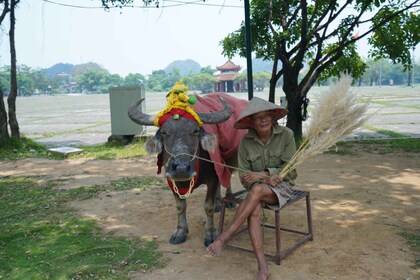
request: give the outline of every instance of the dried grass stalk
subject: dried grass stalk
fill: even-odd
[[[367,111],[370,107],[370,103],[360,103],[355,93],[350,90],[352,80],[351,76],[344,74],[336,84],[331,85],[329,91],[325,92],[319,96],[318,102],[315,106],[307,130],[307,135],[304,141],[287,165],[283,169],[279,175],[283,177],[288,173],[295,169],[310,157],[315,154],[323,152],[332,146],[342,138],[350,134],[356,129],[362,126],[370,116],[367,115]]]

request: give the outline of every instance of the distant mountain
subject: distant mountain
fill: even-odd
[[[96,63],[90,62],[88,63],[75,65],[66,63],[60,63],[56,64],[51,67],[43,69],[42,70],[43,73],[49,78],[53,78],[57,76],[59,74],[65,74],[69,75],[76,76],[85,71],[88,69],[100,69],[108,72],[107,70],[102,67],[98,64]]]
[[[42,68],[42,73],[44,73],[47,78],[52,78],[57,77],[58,74],[62,74],[62,73],[70,75],[71,73],[72,75],[73,67],[75,67],[71,64],[63,63],[58,63],[49,68],[43,69]]]
[[[164,70],[167,73],[173,69],[176,68],[182,76],[185,76],[194,75],[200,72],[201,68],[201,67],[196,61],[189,59],[185,60],[178,60],[174,61],[167,66]]]
[[[105,72],[109,73],[110,72],[98,64],[93,62],[88,62],[90,63],[79,64],[74,66],[73,71],[73,76],[77,76],[89,69],[93,69],[105,71]]]

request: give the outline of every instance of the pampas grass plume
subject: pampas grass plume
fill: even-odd
[[[307,130],[306,138],[293,157],[280,173],[283,178],[286,174],[295,169],[314,154],[320,153],[328,149],[341,139],[350,134],[356,129],[360,127],[366,122],[369,117],[367,114],[370,104],[359,102],[356,94],[350,90],[352,79],[351,75],[343,74],[337,83],[331,85],[328,91],[319,96],[318,101],[313,110],[312,115]]]

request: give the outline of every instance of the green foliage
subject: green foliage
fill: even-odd
[[[136,188],[141,190],[146,189],[152,185],[161,185],[161,181],[160,181],[155,177],[149,177],[144,176],[138,177],[125,178],[117,180],[113,180],[110,185],[104,185],[82,186],[69,190],[67,194],[69,200],[85,200],[97,197],[100,193],[108,191],[119,191],[128,190]],[[55,183],[59,184],[59,182],[51,182]]]
[[[149,76],[147,84],[149,89],[153,91],[164,91],[164,89],[162,83],[166,78],[166,74],[165,71],[161,70],[156,70],[151,72],[153,73]]]
[[[271,78],[271,74],[267,72],[259,72],[253,74],[254,87],[255,87],[257,91],[263,91],[265,87],[269,86],[269,82]]]
[[[156,250],[158,245],[154,242],[142,242],[137,239],[117,237],[103,233],[93,220],[77,216],[73,209],[66,206],[67,202],[85,197],[89,189],[61,190],[53,187],[53,184],[37,185],[36,179],[22,178],[0,178],[0,197],[2,202],[0,206],[0,267],[0,279],[130,279],[129,275],[130,271],[146,271],[163,265],[162,254]],[[111,190],[116,187],[111,186],[103,189]],[[148,184],[143,181],[139,184]]]
[[[351,44],[343,50],[343,55],[339,60],[334,62],[327,68],[322,72],[318,79],[319,82],[324,81],[330,78],[330,77],[334,77],[339,78],[344,69],[349,74],[356,79],[361,78],[367,67],[367,66],[358,53],[355,44]],[[331,49],[337,48],[337,45],[331,45],[325,48],[327,53]],[[314,63],[313,59],[310,64]]]
[[[129,73],[124,79],[123,85],[126,86],[138,86],[143,85],[146,83],[146,79],[142,74],[138,73]]]
[[[412,154],[416,154],[420,153],[420,139],[381,139],[377,140],[367,139],[369,140],[347,141],[338,142],[335,147],[331,148],[330,153],[343,154],[354,154],[356,150],[360,150],[369,153],[376,153],[385,154],[394,153],[400,151]]]
[[[409,243],[413,250],[415,254],[415,263],[413,268],[418,269],[420,268],[420,231],[405,231],[400,234],[409,242]]]
[[[214,83],[217,82],[217,78],[214,76],[210,74],[206,73],[200,73],[196,75],[195,75],[184,80],[185,84],[189,86],[191,90],[198,90],[202,92],[202,93],[209,92],[213,91],[214,87]]]
[[[101,0],[102,2],[102,6],[106,9],[108,9],[112,7],[116,7],[120,8],[125,6],[132,5],[134,2],[134,0]],[[159,5],[159,0],[143,0],[143,3],[147,6],[154,4],[158,9]]]
[[[204,74],[208,74],[213,75],[217,70],[210,67],[212,66],[207,66],[202,68],[201,67],[200,73]]]
[[[110,75],[108,72],[104,70],[88,69],[77,77],[77,83],[80,89],[89,93],[107,93],[110,86],[119,86],[122,82],[122,78],[118,75]]]
[[[82,146],[83,153],[79,154],[69,155],[69,158],[86,158],[109,159],[133,158],[146,155],[146,152],[144,148],[144,141],[137,141],[139,142],[134,142],[128,145],[125,145],[114,142],[101,144],[102,145],[90,146]]]
[[[168,91],[172,88],[175,83],[181,80],[181,76],[180,72],[178,68],[173,68],[168,71],[164,73],[166,73],[165,79],[162,81],[163,85],[162,85],[164,90],[167,91]]]
[[[373,20],[374,24],[379,26],[374,32],[373,36],[369,38],[369,42],[373,47],[369,54],[376,59],[383,58],[389,58],[395,63],[399,63],[403,64],[405,70],[411,69],[412,64],[410,51],[420,42],[420,28],[420,17],[417,13],[406,11],[395,16],[391,16],[398,13],[398,7],[383,7],[376,15]],[[384,23],[384,18],[388,18],[390,19]]]
[[[281,62],[281,67],[273,68],[277,72],[275,80],[271,81],[269,96],[269,101],[275,102],[275,86],[281,77],[283,81],[283,89],[289,102],[288,106],[289,112],[286,125],[293,130],[297,139],[302,138],[301,100],[305,97],[312,86],[318,79],[325,80],[333,76],[337,76],[344,71],[350,73],[356,78],[361,77],[365,70],[366,66],[357,54],[356,42],[362,38],[384,27],[390,40],[393,35],[394,22],[411,10],[415,9],[417,0],[407,1],[389,0],[387,5],[382,5],[383,1],[376,0],[370,1],[351,0],[343,2],[319,1],[271,1],[269,5],[263,0],[251,1],[250,11],[251,15],[251,26],[252,50],[258,58]],[[243,22],[240,27],[222,40],[223,54],[232,57],[236,54],[246,57],[245,27]],[[410,37],[399,36],[399,47],[395,54],[402,62],[406,60],[404,52],[411,48],[419,35]],[[401,22],[395,26],[403,30],[398,32],[410,33],[414,30],[418,32],[418,23],[414,14],[409,21]],[[367,32],[359,36],[357,33],[362,26],[366,26]],[[384,45],[385,41],[377,41],[377,46]],[[302,71],[308,61],[308,67]],[[406,22],[410,24],[400,24]]]
[[[140,141],[125,145],[114,142],[101,144],[96,146],[82,146],[83,153],[79,154],[68,155],[68,158],[83,158],[106,159],[112,159],[133,158],[146,155],[146,152],[144,148],[144,141]],[[66,158],[63,156],[47,152],[48,148],[33,141],[33,140],[26,138],[16,138],[12,137],[8,139],[0,139],[0,160],[7,160],[5,159],[14,160],[32,157],[38,157],[60,159]]]
[[[0,138],[0,160],[8,159],[15,160],[30,157],[47,157],[47,148],[37,143],[30,139],[22,137],[18,138],[12,137],[8,139]]]
[[[369,129],[369,130],[377,132],[377,133],[389,136],[393,138],[409,138],[409,136],[397,133],[393,131],[387,130],[379,129],[373,126],[369,125],[364,125],[364,128]]]

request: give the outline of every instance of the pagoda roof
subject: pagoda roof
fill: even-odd
[[[218,71],[234,70],[238,71],[242,68],[241,67],[235,64],[229,59],[226,63],[221,66],[216,67]]]
[[[236,75],[235,73],[231,73],[227,74],[221,74],[216,76],[216,77],[218,80],[219,81],[231,81],[235,79]]]

